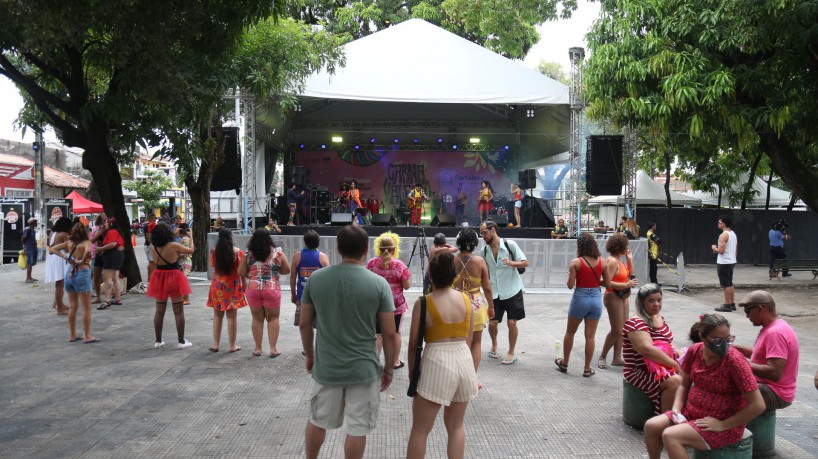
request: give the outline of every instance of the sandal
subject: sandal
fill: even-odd
[[[493,351],[491,351],[488,353],[488,357],[491,359],[497,359],[498,357],[498,356],[497,352]]]
[[[583,377],[590,377],[594,375],[595,375],[595,371],[593,368],[589,368],[589,369],[583,372]]]
[[[564,359],[562,358],[557,358],[553,361],[557,366],[559,371],[563,373],[567,373],[568,369],[567,365],[564,364]]]
[[[605,358],[600,357],[598,360],[598,367],[601,369],[607,369],[608,366]]]
[[[122,304],[121,300],[115,300],[110,302],[111,305],[122,305],[123,303]]]
[[[97,308],[97,310],[104,310],[110,307],[111,304],[108,302],[103,301]]]

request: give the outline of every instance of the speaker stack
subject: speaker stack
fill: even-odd
[[[438,214],[431,220],[431,226],[442,227],[454,227],[456,224],[456,217],[451,214]]]
[[[336,226],[345,226],[351,224],[353,220],[353,213],[337,213],[335,212],[331,214],[331,225]]]
[[[242,171],[240,162],[239,131],[238,127],[224,127],[222,130],[224,143],[223,158],[223,162],[214,173],[210,186],[210,191],[220,191],[235,190],[239,195],[242,184]]]
[[[586,191],[591,195],[620,195],[622,191],[622,152],[623,136],[588,136],[587,141],[586,180]]]
[[[521,189],[525,190],[532,189],[536,188],[537,184],[536,179],[536,171],[533,169],[529,169],[525,170],[518,171],[518,182]]]
[[[330,194],[328,188],[320,186],[309,186],[310,194],[310,218],[311,222],[316,222],[320,224],[326,223],[330,221]]]
[[[397,220],[393,214],[381,213],[372,214],[371,219],[371,224],[374,226],[397,226]]]

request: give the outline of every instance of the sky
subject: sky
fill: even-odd
[[[585,36],[599,11],[599,3],[592,3],[587,0],[579,0],[577,9],[571,19],[548,22],[538,27],[542,39],[532,48],[522,63],[528,67],[535,68],[541,60],[560,63],[567,74],[570,69],[570,62],[568,54],[569,48],[576,46],[586,47],[586,59],[588,54],[585,40]],[[0,76],[0,139],[4,139],[29,142],[34,140],[31,130],[27,132],[25,138],[21,138],[21,132],[14,130],[13,125],[23,102],[15,86],[5,76]],[[45,137],[47,141],[56,141],[53,133],[47,132]]]

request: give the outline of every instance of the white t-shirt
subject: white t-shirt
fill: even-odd
[[[724,253],[717,255],[717,264],[736,264],[737,238],[734,232],[726,230],[723,232],[726,233],[728,237]]]

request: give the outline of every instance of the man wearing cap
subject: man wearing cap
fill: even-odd
[[[32,217],[27,220],[28,226],[23,231],[21,241],[25,250],[27,263],[25,283],[33,283],[39,280],[32,278],[32,269],[37,263],[38,248],[37,245],[37,230],[38,220]]]
[[[767,411],[789,407],[795,397],[799,358],[799,346],[796,334],[790,325],[777,315],[773,297],[769,292],[758,290],[750,293],[739,302],[739,306],[743,307],[746,315],[753,325],[762,327],[753,347],[737,345],[735,347],[750,359],[750,363],[766,406]]]

